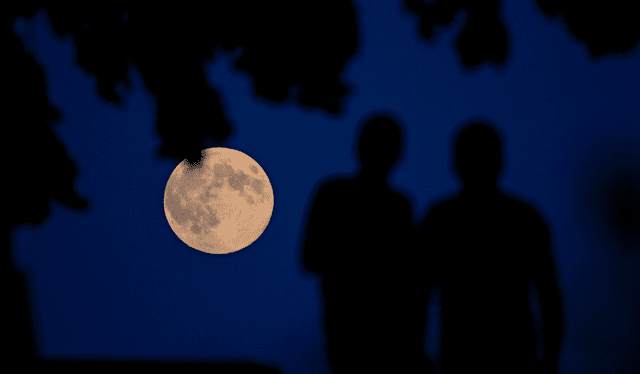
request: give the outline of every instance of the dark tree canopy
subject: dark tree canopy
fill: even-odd
[[[345,0],[314,3],[292,1],[248,3],[239,1],[195,3],[177,7],[168,3],[151,7],[123,2],[111,2],[100,5],[85,5],[80,9],[74,5],[49,4],[46,9],[57,34],[74,34],[79,65],[98,78],[98,91],[103,98],[118,104],[122,99],[116,92],[116,84],[128,83],[129,66],[134,65],[139,70],[148,88],[158,99],[157,130],[163,141],[159,155],[179,159],[197,159],[209,140],[220,142],[228,138],[234,129],[224,112],[219,93],[207,85],[204,69],[206,61],[215,59],[218,52],[242,49],[234,67],[246,72],[253,78],[255,94],[272,102],[283,102],[289,99],[301,105],[336,114],[342,113],[345,98],[349,91],[340,74],[348,59],[355,53],[357,42],[355,11],[350,2]]]
[[[500,0],[436,0],[428,2],[423,0],[403,0],[405,9],[418,15],[419,19],[419,32],[425,40],[431,42],[437,37],[438,29],[449,26],[461,10],[467,13],[466,22],[454,41],[462,63],[466,68],[475,68],[487,62],[497,66],[504,66],[509,54],[509,43],[508,32],[502,19]],[[640,25],[637,21],[637,13],[633,2],[622,0],[603,2],[589,2],[574,0],[537,0],[537,4],[544,15],[562,19],[576,39],[586,44],[592,57],[597,58],[612,53],[629,52],[637,45],[640,38]]]
[[[5,82],[6,98],[4,99],[6,128],[5,144],[6,164],[10,177],[6,179],[7,202],[9,206],[9,228],[24,223],[41,224],[49,214],[50,199],[54,199],[72,209],[83,209],[88,207],[88,202],[74,191],[73,183],[77,172],[75,164],[52,129],[61,118],[61,113],[49,104],[43,71],[31,55],[25,51],[19,38],[5,32],[5,47],[10,58],[5,58]]]
[[[6,188],[9,215],[8,248],[3,264],[11,286],[7,302],[11,305],[9,318],[16,328],[11,339],[16,342],[8,354],[16,360],[35,360],[38,356],[28,302],[29,276],[14,267],[11,255],[11,228],[24,224],[41,225],[48,216],[52,199],[74,210],[87,210],[90,203],[75,190],[76,164],[52,129],[62,118],[61,112],[49,103],[44,71],[13,30],[14,21],[20,16],[30,18],[43,7],[57,35],[73,35],[77,53],[77,64],[97,79],[97,92],[106,101],[120,106],[124,100],[116,86],[130,87],[129,69],[134,66],[141,75],[145,85],[157,100],[156,130],[162,142],[156,156],[194,163],[200,159],[202,150],[227,139],[233,133],[233,124],[226,115],[218,93],[208,85],[205,74],[206,63],[222,52],[241,48],[235,67],[246,72],[253,78],[255,95],[273,102],[291,101],[302,106],[320,109],[333,114],[342,114],[349,89],[340,76],[345,65],[355,52],[358,40],[355,11],[349,0],[319,2],[282,1],[277,4],[234,1],[184,4],[162,3],[146,6],[116,1],[100,3],[9,2],[2,12],[2,32],[5,42],[5,119],[6,123],[5,152],[9,175]]]
[[[345,101],[351,91],[340,75],[358,48],[358,33],[353,0],[253,2],[237,1],[158,3],[148,6],[123,1],[70,3],[39,1],[11,1],[6,3],[1,14],[5,51],[5,163],[10,177],[5,180],[10,229],[24,223],[41,224],[48,217],[52,199],[72,209],[86,211],[90,206],[88,200],[76,192],[73,185],[77,171],[75,163],[53,130],[64,116],[49,102],[44,71],[11,28],[19,16],[29,18],[44,7],[56,34],[73,36],[77,51],[77,64],[97,79],[97,92],[105,101],[118,105],[124,103],[117,86],[130,87],[130,68],[134,66],[157,101],[156,131],[162,141],[156,156],[181,161],[186,158],[193,163],[199,159],[201,150],[226,140],[233,134],[234,124],[226,115],[218,92],[207,84],[205,73],[206,64],[222,52],[237,51],[236,68],[247,73],[253,81],[255,95],[275,103],[289,102],[339,115],[345,112]],[[449,26],[460,10],[466,12],[467,20],[455,41],[463,66],[474,67],[487,62],[499,66],[505,64],[509,53],[508,31],[501,17],[501,1],[492,0],[403,0],[405,8],[419,15],[421,35],[428,41],[435,39],[439,27]],[[561,19],[577,39],[586,43],[593,57],[633,50],[640,38],[634,3],[621,0],[593,3],[564,0],[536,0],[545,15]],[[26,301],[26,277],[14,269],[9,250],[3,264],[9,271],[12,292],[7,303],[16,306],[10,319],[16,327],[14,354],[32,358],[36,355]],[[637,191],[623,178],[607,206],[615,222],[634,214],[624,209],[628,196],[637,197]],[[626,233],[638,233],[636,226],[620,228]]]
[[[35,165],[42,170],[49,170],[49,189],[35,196],[33,173],[21,166],[12,171],[20,183],[14,185],[17,195],[24,193],[35,198],[15,216],[14,222],[42,222],[47,215],[49,198],[54,198],[70,207],[80,209],[88,205],[72,188],[76,167],[48,125],[61,118],[59,112],[48,103],[43,72],[31,55],[25,51],[11,27],[17,16],[30,17],[44,7],[55,31],[60,35],[73,35],[77,50],[77,62],[85,70],[97,78],[97,91],[103,99],[118,105],[124,102],[116,86],[130,87],[129,67],[135,66],[158,103],[156,130],[162,142],[156,156],[180,161],[186,158],[193,163],[199,159],[201,150],[226,140],[233,134],[233,122],[226,115],[218,92],[207,84],[204,69],[207,62],[215,59],[220,52],[239,50],[234,67],[249,74],[254,84],[254,93],[261,98],[277,103],[289,102],[335,114],[342,114],[350,90],[340,75],[359,45],[356,14],[351,0],[335,0],[318,3],[284,0],[276,3],[228,2],[189,3],[180,6],[158,5],[150,7],[119,1],[97,4],[72,5],[46,1],[10,2],[2,16],[10,67],[5,88],[10,94],[7,118],[20,118],[18,132],[7,151],[21,160],[17,165]],[[505,65],[509,52],[509,38],[501,14],[501,2],[497,0],[402,0],[406,9],[419,15],[421,35],[428,41],[434,40],[440,27],[447,27],[461,10],[467,14],[467,19],[455,42],[464,66],[472,68],[488,62],[497,66]],[[576,38],[585,42],[594,57],[615,52],[630,51],[640,40],[640,28],[633,18],[632,4],[621,0],[594,5],[573,1],[536,0],[544,14],[562,18]]]
[[[566,25],[575,38],[586,44],[591,56],[596,58],[615,53],[631,52],[640,40],[640,24],[638,20],[637,4],[631,1],[623,0],[614,0],[603,2],[593,2],[573,0],[537,0],[538,5],[544,14],[553,18],[560,18]]]
[[[419,14],[419,31],[423,38],[430,43],[437,37],[438,28],[449,26],[461,10],[467,13],[466,23],[456,37],[455,44],[463,65],[467,68],[472,68],[486,62],[497,66],[504,65],[508,56],[510,47],[507,32],[501,16],[501,2],[497,0],[438,0],[427,3],[421,0],[404,0],[405,10]]]
[[[200,150],[225,141],[233,132],[233,122],[226,116],[218,92],[207,84],[205,73],[206,63],[216,58],[220,52],[240,50],[235,66],[253,77],[255,95],[279,104],[286,101],[338,115],[344,112],[344,101],[350,91],[339,75],[356,50],[358,41],[355,12],[350,0],[335,0],[320,3],[281,1],[277,3],[214,2],[173,5],[142,6],[123,1],[77,4],[44,1],[12,3],[3,14],[4,34],[7,40],[9,71],[5,88],[9,95],[6,117],[18,121],[10,125],[18,130],[6,152],[18,159],[10,168],[13,175],[11,204],[28,201],[28,205],[12,206],[13,218],[11,228],[24,222],[39,224],[48,216],[50,198],[76,210],[86,208],[88,203],[74,191],[75,164],[50,128],[62,116],[47,100],[44,72],[12,30],[12,24],[18,16],[29,18],[44,7],[56,34],[73,36],[77,51],[77,64],[97,78],[97,92],[106,101],[120,106],[124,99],[117,89],[118,85],[130,88],[129,68],[135,66],[158,103],[156,130],[162,141],[156,156],[181,161],[185,158],[194,163],[201,157]],[[47,175],[45,189],[41,176]]]

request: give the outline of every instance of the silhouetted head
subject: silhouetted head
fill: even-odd
[[[465,190],[481,190],[495,188],[502,168],[502,149],[500,137],[496,129],[492,126],[480,121],[474,121],[461,128],[455,137],[454,152],[455,152],[454,165],[456,171],[464,186]]]
[[[357,140],[355,147],[361,168],[363,173],[371,175],[386,176],[401,154],[401,149],[403,140],[402,131],[400,127],[399,122],[394,116],[384,113],[375,113],[364,118],[361,122],[359,127]]]

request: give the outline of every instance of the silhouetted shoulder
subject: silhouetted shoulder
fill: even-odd
[[[344,190],[353,184],[353,178],[346,174],[332,174],[320,179],[316,184],[316,191],[315,195],[331,193]]]
[[[394,190],[393,192],[399,201],[403,203],[401,204],[406,204],[410,207],[412,206],[411,201],[406,193],[402,191]]]
[[[527,199],[520,196],[516,196],[510,193],[506,193],[501,195],[507,206],[511,208],[514,212],[518,212],[523,219],[529,219],[532,223],[536,223],[540,228],[544,228],[544,230],[548,231],[548,226],[544,217],[542,213],[536,208],[534,204]]]
[[[408,195],[401,191],[395,190],[388,190],[388,198],[391,206],[395,206],[398,210],[403,212],[405,212],[401,214],[406,214],[407,211],[410,212],[412,211],[412,205]],[[403,218],[408,218],[407,216],[403,216]]]
[[[428,206],[425,210],[423,215],[423,219],[422,226],[426,224],[425,220],[432,220],[436,217],[441,217],[447,215],[459,205],[457,196],[448,195],[437,199]]]
[[[322,274],[330,269],[332,258],[331,252],[334,248],[335,238],[344,223],[344,214],[340,214],[340,210],[345,206],[345,196],[349,195],[350,184],[347,176],[333,174],[326,177],[317,182],[311,193],[311,198],[307,204],[306,215],[307,223],[302,245],[302,260],[303,266],[306,270]]]
[[[323,200],[324,200],[329,196],[335,196],[345,189],[348,184],[347,182],[349,178],[347,176],[332,174],[321,179],[315,184],[310,193],[310,198],[307,203],[307,215],[308,217],[319,204],[324,204]]]
[[[439,261],[437,257],[445,232],[450,226],[450,221],[449,217],[455,216],[457,209],[457,199],[453,196],[445,196],[431,203],[425,210],[421,221],[418,228],[417,246],[418,254],[418,261],[424,263],[431,263]],[[428,273],[432,270],[429,268]]]

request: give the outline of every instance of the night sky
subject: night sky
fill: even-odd
[[[351,173],[356,165],[352,148],[357,122],[370,112],[382,109],[397,113],[407,136],[406,147],[392,179],[394,186],[412,199],[415,223],[420,222],[427,205],[459,188],[451,167],[451,138],[457,128],[469,120],[481,117],[495,124],[503,133],[506,159],[502,187],[531,203],[543,214],[552,231],[566,318],[560,373],[630,372],[640,366],[640,255],[637,224],[619,220],[610,207],[638,203],[629,194],[640,192],[640,55],[637,47],[628,54],[591,58],[585,45],[576,41],[563,24],[544,17],[533,1],[504,1],[503,15],[512,44],[505,67],[483,65],[474,71],[463,68],[452,42],[463,14],[430,45],[418,37],[416,16],[402,11],[397,1],[355,1],[360,46],[342,75],[353,89],[342,117],[288,103],[276,105],[255,97],[249,76],[232,70],[232,53],[210,62],[207,80],[218,91],[236,130],[223,146],[244,152],[260,164],[273,184],[275,204],[269,226],[252,245],[229,255],[209,255],[186,246],[171,230],[163,209],[164,188],[176,163],[153,158],[160,141],[153,129],[157,106],[134,67],[131,71],[134,85],[121,108],[102,100],[95,91],[96,80],[77,66],[72,38],[58,38],[51,30],[43,12],[13,25],[44,69],[50,101],[63,116],[54,130],[79,168],[75,189],[89,200],[92,209],[80,214],[54,202],[50,217],[40,226],[21,226],[13,232],[13,258],[16,266],[27,272],[41,358],[67,358],[247,360],[277,367],[284,373],[324,373],[329,371],[323,350],[322,301],[318,279],[303,273],[300,260],[300,245],[311,192],[318,180],[332,173]],[[424,348],[434,355],[438,350],[434,338],[427,340]]]

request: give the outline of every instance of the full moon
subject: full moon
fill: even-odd
[[[270,220],[274,204],[273,190],[269,180],[261,166],[250,157],[242,152],[228,148],[216,147],[202,151],[202,158],[196,165],[190,165],[185,158],[173,171],[166,185],[164,197],[164,208],[166,217],[173,231],[185,244],[199,251],[215,254],[224,254],[239,251],[254,242],[265,230]]]

